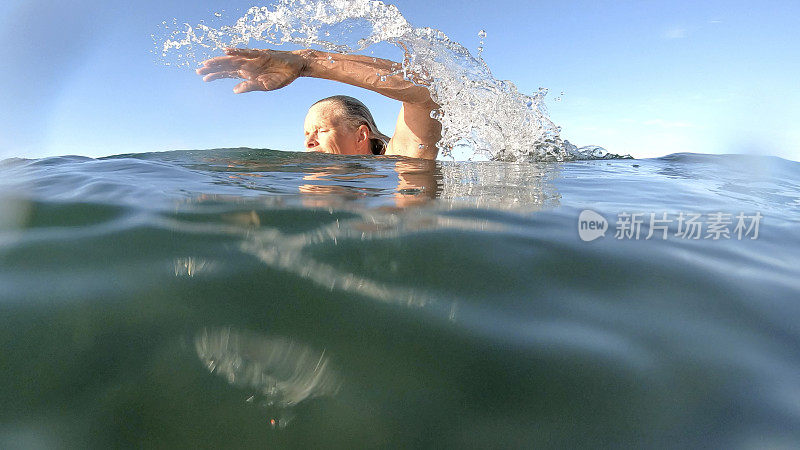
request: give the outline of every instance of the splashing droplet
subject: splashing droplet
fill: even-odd
[[[486,31],[482,29],[483,30],[480,30],[478,34],[480,41],[479,39],[479,44],[477,48],[477,58],[482,60],[482,53],[484,49],[485,39],[486,35]]]

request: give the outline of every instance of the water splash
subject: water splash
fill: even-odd
[[[263,43],[274,46],[293,44],[302,47],[321,47],[330,52],[359,53],[378,43],[388,43],[403,51],[402,67],[396,73],[411,81],[412,75],[430,90],[432,98],[442,107],[432,115],[443,124],[442,138],[438,144],[443,157],[450,157],[454,148],[466,147],[471,150],[469,159],[482,158],[501,160],[563,161],[591,157],[561,140],[559,128],[549,119],[544,101],[547,91],[542,89],[531,95],[520,93],[512,82],[495,79],[481,56],[486,33],[481,29],[478,55],[474,56],[462,45],[449,39],[442,31],[427,27],[417,28],[412,26],[395,6],[372,0],[281,0],[272,7],[252,7],[232,25],[214,27],[202,23],[195,26],[174,21],[173,28],[161,46],[161,56],[167,60],[173,54],[180,65],[189,66],[220,52],[226,47],[249,47],[255,43]]]

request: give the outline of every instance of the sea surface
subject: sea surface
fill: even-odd
[[[427,161],[382,157],[348,157],[251,149],[225,149],[123,155],[97,159],[76,156],[3,160],[0,171],[0,448],[539,448],[543,447],[790,448],[800,444],[800,163],[764,156],[680,154],[644,160],[618,159],[556,163]]]

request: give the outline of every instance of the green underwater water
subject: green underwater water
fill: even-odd
[[[398,158],[348,157],[248,149],[135,154],[97,159],[67,156],[35,160],[11,159],[0,162],[0,440],[1,447],[446,448],[617,447],[622,446],[759,448],[800,442],[800,259],[800,164],[772,157],[682,154],[644,160],[605,160],[562,163],[430,162]],[[730,215],[729,237],[680,238],[676,217],[696,212],[707,227],[716,212]],[[578,218],[583,210],[592,210],[609,222],[605,235],[589,242],[580,239]],[[625,215],[635,213],[644,218],[639,239],[615,235]],[[734,228],[737,214],[761,216],[758,231],[737,238]],[[664,240],[660,230],[647,240],[650,213],[671,219]]]

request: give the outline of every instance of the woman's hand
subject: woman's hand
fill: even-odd
[[[203,67],[196,70],[197,74],[204,75],[203,81],[211,81],[222,78],[240,78],[246,80],[234,87],[234,93],[241,93],[259,90],[264,91],[275,90],[286,86],[305,73],[307,66],[306,60],[299,54],[289,51],[242,49],[229,48],[225,50],[226,56],[216,57],[203,62]]]

